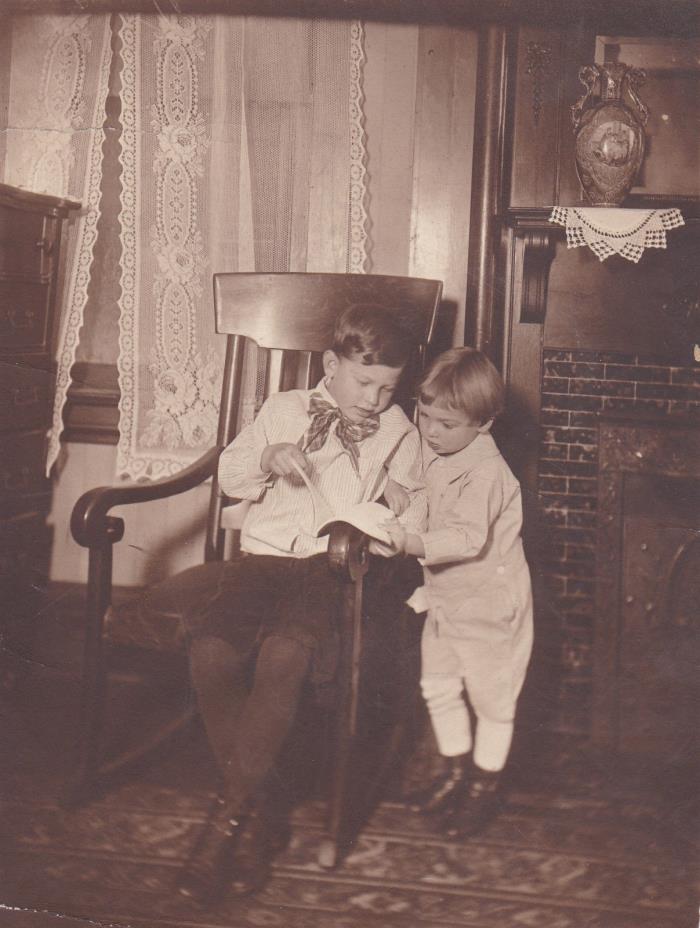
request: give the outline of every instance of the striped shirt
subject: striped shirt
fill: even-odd
[[[285,442],[296,444],[309,426],[309,399],[315,391],[333,406],[338,405],[321,382],[315,390],[292,390],[275,394],[267,399],[253,423],[241,431],[220,456],[218,477],[221,488],[230,497],[252,501],[241,530],[241,548],[247,553],[306,557],[328,550],[328,536],[314,537],[314,513],[310,493],[300,478],[274,475],[260,470],[261,455],[268,445]],[[306,454],[311,466],[310,479],[337,512],[356,503],[376,500],[382,495],[388,476],[407,490],[411,503],[400,519],[409,531],[421,531],[426,525],[427,504],[421,472],[420,438],[416,428],[396,404],[379,414],[379,430],[359,444],[359,475],[355,470],[350,456],[336,435],[336,423],[332,424],[328,438],[322,447]]]

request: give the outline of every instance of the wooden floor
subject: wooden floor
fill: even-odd
[[[697,928],[696,821],[687,784],[652,779],[647,772],[598,756],[578,740],[523,731],[514,752],[506,805],[501,816],[478,838],[455,843],[444,840],[431,824],[402,805],[400,791],[423,780],[434,762],[429,732],[419,739],[401,772],[388,783],[385,797],[337,870],[321,870],[316,859],[323,810],[319,801],[308,797],[294,811],[289,844],[275,861],[273,879],[261,893],[246,900],[227,898],[217,909],[206,912],[174,894],[175,879],[203,823],[215,783],[215,771],[200,729],[195,726],[160,755],[95,801],[76,810],[63,807],[60,800],[70,771],[71,747],[78,702],[80,635],[75,615],[68,609],[50,611],[43,619],[40,644],[13,691],[3,699],[0,714],[0,752],[2,843],[0,850],[0,926],[14,928],[70,928],[114,925],[126,928],[248,928],[254,926],[296,928],[585,928]],[[148,709],[134,699],[122,715],[136,725]],[[117,699],[131,691],[128,679],[117,691]]]

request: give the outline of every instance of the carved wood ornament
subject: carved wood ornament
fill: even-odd
[[[531,41],[527,45],[526,53],[527,67],[527,74],[532,76],[533,87],[532,94],[532,109],[534,126],[538,127],[543,104],[543,94],[544,80],[550,71],[552,62],[552,49],[550,45]]]

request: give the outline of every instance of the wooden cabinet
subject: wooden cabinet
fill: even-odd
[[[0,184],[0,604],[0,682],[7,685],[18,671],[18,657],[31,648],[33,619],[47,578],[50,537],[46,516],[50,503],[50,482],[45,474],[47,433],[51,420],[55,370],[54,355],[57,326],[57,282],[62,222],[72,209],[78,209],[79,203],[44,195],[35,194]]]

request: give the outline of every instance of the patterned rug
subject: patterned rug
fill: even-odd
[[[69,769],[71,735],[66,722],[76,717],[78,694],[74,667],[47,663],[34,667],[26,684],[0,704],[0,927],[26,926],[17,910],[56,913],[55,928],[69,928],[69,915],[86,928],[274,928],[610,928],[698,928],[695,854],[696,822],[690,801],[662,802],[660,786],[597,755],[579,741],[528,734],[514,750],[505,810],[480,837],[460,842],[447,842],[426,819],[407,810],[400,800],[402,791],[423,781],[435,764],[429,733],[419,738],[400,773],[388,783],[384,797],[337,870],[323,870],[316,861],[324,811],[320,802],[306,799],[294,810],[289,846],[275,859],[273,878],[262,892],[248,899],[227,898],[216,910],[206,911],[174,893],[175,879],[196,839],[209,808],[215,775],[200,731],[194,729],[146,767],[90,805],[67,811],[58,800]],[[54,634],[63,643],[65,631],[56,624]]]
[[[185,926],[324,928],[445,928],[449,926],[491,928],[689,928],[698,924],[687,849],[639,797],[585,795],[570,788],[510,790],[505,811],[480,838],[456,843],[445,841],[422,817],[389,800],[380,805],[338,869],[325,871],[316,862],[323,810],[320,803],[308,801],[294,811],[290,843],[275,861],[273,879],[259,895],[246,900],[228,898],[215,911],[204,911],[174,893],[175,878],[203,823],[211,797],[209,791],[165,786],[141,779],[123,786],[102,799],[78,811],[65,811],[55,800],[17,796],[3,800],[2,901],[4,905],[89,919],[91,924],[147,928]]]

